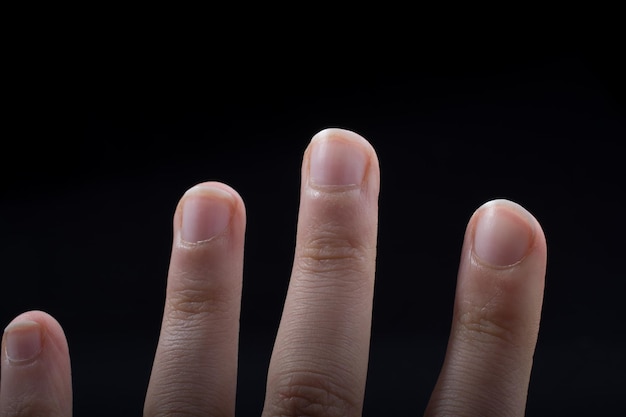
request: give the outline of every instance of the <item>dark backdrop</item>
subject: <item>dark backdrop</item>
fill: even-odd
[[[518,42],[496,47],[460,42],[393,50],[352,41],[321,46],[250,39],[227,47],[213,40],[200,50],[138,40],[110,48],[103,37],[80,48],[60,49],[43,38],[36,48],[20,52],[5,83],[11,92],[3,137],[0,213],[2,280],[0,318],[4,324],[26,309],[42,309],[54,315],[65,327],[72,355],[76,416],[140,415],[160,324],[171,239],[171,218],[178,199],[187,188],[203,180],[221,180],[242,194],[249,214],[242,309],[238,411],[240,416],[258,415],[262,406],[265,374],[290,272],[295,234],[301,156],[311,136],[325,127],[347,127],[369,139],[379,154],[382,175],[378,264],[370,364],[364,415],[418,415],[423,411],[442,363],[450,322],[459,252],[466,223],[473,211],[488,199],[505,197],[525,205],[542,223],[548,241],[549,257],[544,310],[529,397],[528,415],[612,415],[623,402],[624,348],[624,175],[625,102],[618,53],[594,43]]]

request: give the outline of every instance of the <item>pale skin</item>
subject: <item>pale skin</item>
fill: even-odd
[[[372,146],[356,133],[340,129],[325,129],[314,136],[303,156],[301,194],[293,269],[268,372],[263,417],[293,416],[354,417],[362,415],[368,360],[377,245],[386,244],[377,241],[378,199],[380,180],[378,158]],[[506,200],[495,200],[478,207],[468,222],[460,259],[452,325],[445,362],[424,415],[428,416],[523,416],[540,320],[547,257],[545,237],[538,221],[520,205]],[[144,416],[235,416],[237,356],[246,217],[244,202],[237,192],[223,183],[207,182],[191,187],[180,199],[173,220],[174,233],[162,326],[144,405]],[[14,318],[5,330],[2,342],[0,402],[0,416],[66,416],[72,416],[72,388],[68,346],[60,323],[42,311],[29,311]]]

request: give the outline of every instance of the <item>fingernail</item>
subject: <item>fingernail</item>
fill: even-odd
[[[20,321],[9,325],[5,330],[5,339],[6,357],[12,362],[22,362],[29,361],[37,357],[41,351],[42,347],[42,330],[40,324],[34,321]]]
[[[367,159],[366,151],[358,136],[354,133],[337,129],[328,129],[318,134],[312,141],[312,148],[310,158],[310,181],[314,184],[324,186],[348,186],[361,184],[365,174]]]
[[[187,191],[184,197],[182,212],[181,239],[192,244],[209,240],[218,235],[226,228],[230,221],[233,203],[233,198],[231,194],[221,189],[205,184],[200,184]]]
[[[485,204],[482,208],[475,227],[473,248],[476,255],[479,259],[494,266],[510,266],[520,261],[528,251],[533,236],[532,217],[524,208],[515,203],[505,200],[497,200]]]

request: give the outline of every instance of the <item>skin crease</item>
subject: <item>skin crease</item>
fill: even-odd
[[[376,256],[377,240],[380,173],[378,157],[370,142],[353,132],[341,129],[325,129],[314,136],[303,155],[297,236],[291,278],[269,367],[263,416],[357,417],[362,414],[367,372],[375,277]],[[494,200],[481,205],[469,219],[460,256],[452,326],[444,364],[424,415],[428,416],[523,416],[542,307],[547,251],[545,237],[538,221],[520,205],[507,200]],[[237,362],[246,216],[243,200],[235,190],[219,181],[196,184],[181,197],[173,218],[173,238],[161,331],[144,404],[144,416],[235,416]],[[0,389],[0,416],[48,416],[68,417],[72,415],[71,367],[67,342],[60,324],[46,312],[32,311],[17,316],[8,326],[3,337]],[[41,330],[41,340],[22,333],[32,328]],[[17,362],[7,356],[31,353],[32,358]]]

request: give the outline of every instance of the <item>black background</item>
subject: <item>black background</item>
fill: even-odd
[[[264,394],[265,375],[289,277],[295,236],[301,155],[311,137],[326,126],[352,129],[370,140],[379,155],[381,170],[379,249],[370,365],[364,416],[418,415],[423,411],[442,362],[449,329],[459,251],[466,222],[477,207],[491,198],[509,198],[522,204],[538,218],[547,236],[549,257],[543,318],[530,388],[527,415],[613,415],[621,408],[625,374],[623,317],[624,271],[624,178],[625,98],[618,50],[604,40],[568,41],[568,35],[531,42],[523,36],[497,43],[497,34],[468,39],[460,32],[449,43],[420,32],[406,44],[363,37],[356,28],[339,41],[289,39],[288,31],[269,36],[248,35],[237,41],[218,30],[190,45],[183,39],[143,34],[109,43],[108,33],[76,43],[81,33],[72,32],[51,40],[42,35],[9,60],[3,145],[0,216],[2,277],[0,316],[4,324],[28,309],[42,309],[54,315],[65,328],[72,356],[76,415],[140,415],[160,325],[171,238],[171,218],[178,199],[188,187],[205,180],[222,180],[238,190],[246,203],[248,218],[241,326],[238,415],[260,415]]]

